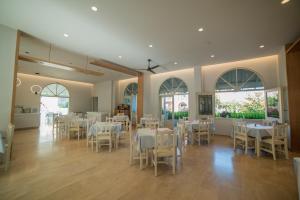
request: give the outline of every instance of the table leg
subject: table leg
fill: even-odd
[[[260,157],[260,147],[259,138],[258,134],[260,133],[257,133],[256,138],[256,149],[257,157]]]

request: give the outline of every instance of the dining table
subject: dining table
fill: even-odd
[[[137,148],[138,151],[143,151],[149,149],[151,149],[155,147],[155,132],[156,130],[151,128],[141,128],[137,129],[136,137],[135,138],[138,144],[137,146],[138,150]],[[168,128],[158,128],[157,131],[160,132],[162,132],[169,131],[171,132],[174,131]],[[170,142],[172,142],[171,139]]]
[[[256,139],[256,153],[258,158],[260,155],[260,143],[263,137],[265,137],[272,136],[272,132],[273,128],[272,126],[268,126],[252,123],[248,124],[247,125],[247,132],[248,136],[255,137]]]
[[[4,133],[2,132],[0,132],[0,154],[4,154],[5,152],[5,150],[3,138]]]
[[[119,136],[122,134],[122,123],[118,122],[111,122],[113,123],[107,122],[97,122],[92,125],[91,126],[88,131],[88,136],[92,136],[91,135],[95,136],[97,133],[97,129],[102,125],[110,125],[112,128],[112,133]]]

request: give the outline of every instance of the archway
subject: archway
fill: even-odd
[[[53,116],[56,115],[60,114],[65,115],[69,113],[69,109],[70,97],[69,92],[66,87],[62,85],[57,83],[53,83],[48,85],[43,88],[41,92],[40,105],[41,120],[41,124],[48,124],[53,123]]]

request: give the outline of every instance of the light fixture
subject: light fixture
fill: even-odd
[[[179,62],[174,62],[174,65],[177,65],[178,63]]]
[[[282,0],[281,3],[281,4],[285,4],[289,2],[291,0]]]
[[[16,87],[18,87],[22,84],[21,79],[17,77],[16,82]]]
[[[42,87],[38,85],[32,85],[30,89],[33,94],[37,95],[41,93],[42,89]]]
[[[68,38],[69,36],[69,34],[65,33],[64,34],[63,33],[64,37]]]
[[[122,56],[120,55],[117,57],[120,59],[122,59]]]
[[[92,11],[97,12],[98,10],[99,9],[95,6],[92,6],[91,9]]]
[[[151,44],[149,44],[148,47],[151,48],[154,46]]]
[[[264,45],[260,45],[259,48],[264,48],[265,46]]]
[[[203,32],[204,30],[202,27],[198,29],[199,32]]]
[[[213,54],[209,56],[212,58],[214,58],[216,56]]]

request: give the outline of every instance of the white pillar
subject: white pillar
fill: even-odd
[[[17,34],[17,30],[12,29],[6,26],[0,25],[0,92],[0,130],[5,132],[10,121],[11,112],[12,104],[13,89],[14,75],[14,69],[16,49]]]

